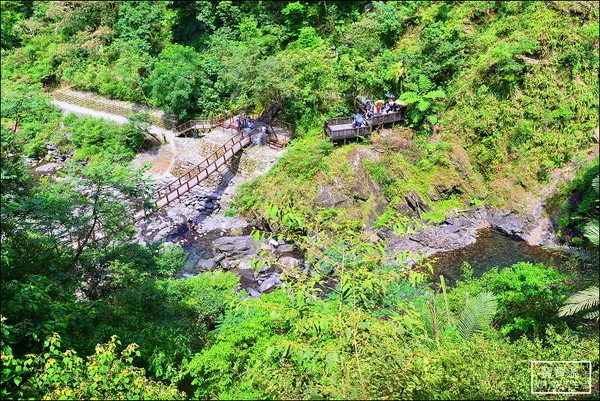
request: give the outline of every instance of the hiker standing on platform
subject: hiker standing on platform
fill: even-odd
[[[352,124],[352,128],[360,127],[364,122],[364,116],[361,114],[357,114],[354,116],[354,120]]]

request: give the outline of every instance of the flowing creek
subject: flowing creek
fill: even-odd
[[[521,240],[513,238],[490,229],[484,229],[479,232],[476,242],[456,250],[434,254],[427,260],[437,259],[434,266],[435,272],[434,277],[437,282],[440,274],[444,275],[447,283],[452,286],[462,275],[462,266],[465,262],[469,264],[473,270],[473,277],[479,277],[484,273],[497,266],[500,270],[520,262],[541,263],[563,270],[568,257],[563,252],[545,249],[539,246],[532,246]]]

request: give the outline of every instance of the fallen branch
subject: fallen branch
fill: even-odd
[[[528,64],[537,64],[539,63],[548,64],[549,61],[547,60],[541,60],[535,59],[521,55],[517,55],[517,57],[521,59],[527,63]]]

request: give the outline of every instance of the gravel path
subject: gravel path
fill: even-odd
[[[124,124],[128,122],[128,119],[122,116],[99,111],[79,106],[56,100],[52,100],[52,103],[58,106],[65,115],[71,113],[78,115],[87,115],[112,121],[116,122],[120,124]]]

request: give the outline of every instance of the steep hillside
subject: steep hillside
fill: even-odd
[[[397,73],[397,86],[389,84],[384,88],[397,91],[407,104],[411,130],[400,128],[385,131],[373,136],[369,144],[355,145],[378,151],[376,159],[370,158],[364,163],[364,172],[380,185],[387,202],[378,202],[379,211],[387,207],[386,217],[401,219],[405,211],[405,198],[416,191],[437,212],[484,202],[493,206],[518,207],[524,197],[531,196],[547,184],[552,171],[575,158],[585,165],[582,151],[598,144],[593,135],[598,123],[598,11],[596,3],[516,2],[419,4],[393,38],[393,47],[375,54],[371,67],[381,57],[394,56],[390,72]],[[333,216],[346,215],[350,219],[361,218],[365,223],[372,212],[366,203],[359,214],[347,210],[348,203],[335,204],[319,202],[317,197],[307,195],[321,191],[334,180],[352,182],[357,170],[345,168],[354,162],[343,156],[352,152],[338,145],[331,153],[318,151],[321,147],[307,137],[288,155],[290,163],[282,159],[280,176],[276,171],[264,182],[256,183],[240,199],[242,209],[248,211],[261,204],[264,217],[267,204],[271,203],[310,220],[310,214]],[[304,178],[311,172],[299,167],[305,157],[317,158],[323,169],[310,180]],[[350,27],[376,23],[378,15],[377,7],[375,12],[365,14]],[[399,12],[407,12],[408,4],[390,3]],[[364,93],[381,97],[383,93],[372,86]],[[341,184],[338,189],[351,193],[357,189]],[[290,202],[289,194],[298,192],[305,195]],[[442,90],[443,98],[428,96]]]

